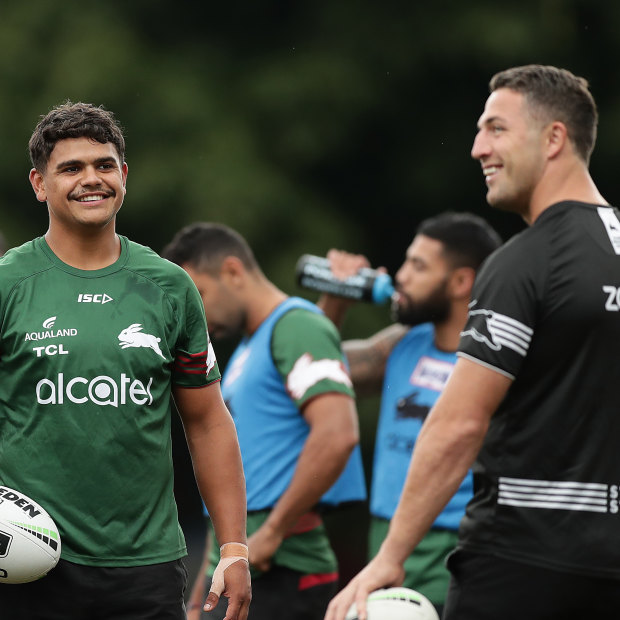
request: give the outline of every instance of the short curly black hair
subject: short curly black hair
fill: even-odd
[[[101,106],[86,103],[66,101],[42,116],[34,130],[29,142],[30,159],[34,168],[41,172],[45,172],[51,153],[58,141],[69,138],[87,137],[103,144],[108,143],[114,144],[122,164],[125,158],[125,142],[122,129],[112,113]]]

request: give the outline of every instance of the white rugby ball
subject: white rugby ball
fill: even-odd
[[[50,515],[36,502],[21,492],[0,485],[0,583],[15,584],[33,581],[47,574],[59,561],[61,550],[61,542],[57,527]]]
[[[433,605],[425,596],[414,590],[402,587],[395,587],[373,591],[367,597],[367,620],[439,620],[439,617]],[[344,620],[357,620],[358,616],[355,602],[349,609]]]

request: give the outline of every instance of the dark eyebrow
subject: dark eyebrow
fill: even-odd
[[[410,262],[416,265],[424,265],[427,263],[419,256],[414,254],[410,256],[406,256],[406,261]]]
[[[76,160],[69,160],[61,162],[55,167],[58,170],[68,167],[84,165],[84,161],[75,159]],[[99,165],[105,163],[117,163],[115,158],[111,156],[108,156],[95,159],[93,163],[96,165]]]
[[[479,129],[484,126],[487,126],[494,123],[498,121],[503,123],[505,121],[501,116],[495,115],[485,119],[483,122],[477,124],[477,128]]]

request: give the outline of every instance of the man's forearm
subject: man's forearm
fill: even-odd
[[[383,551],[402,564],[431,527],[437,517],[456,492],[474,461],[478,453],[483,440],[486,428],[472,428],[470,433],[463,428],[457,436],[453,435],[446,442],[446,436],[453,432],[442,423],[434,424],[429,416],[422,432],[418,438],[406,480],[397,509],[391,521],[388,535],[383,544]]]
[[[246,518],[247,514],[245,484],[239,449],[234,427],[231,421],[230,425],[211,427],[204,443],[200,442],[198,449],[190,449],[199,490],[208,509],[219,544],[227,542],[246,542]]]
[[[310,433],[300,454],[291,483],[275,505],[268,518],[267,525],[276,529],[282,535],[295,524],[298,518],[317,504],[322,496],[335,482],[345,467],[351,453],[359,441],[359,435],[354,401],[348,396],[334,393],[320,396],[309,403],[304,413],[310,424]]]
[[[347,359],[351,377],[357,395],[375,395],[381,392],[388,358],[395,346],[407,332],[408,328],[400,324],[393,324],[381,330],[369,338],[343,341],[342,347]]]

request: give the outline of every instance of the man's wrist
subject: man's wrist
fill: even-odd
[[[391,563],[400,564],[404,564],[405,561],[410,554],[407,544],[402,541],[395,540],[395,539],[388,536],[381,545],[378,553],[382,558]]]
[[[233,542],[229,542],[221,545],[220,550],[220,558],[233,557],[240,557],[248,559],[249,555],[249,551],[247,545],[243,543]]]

